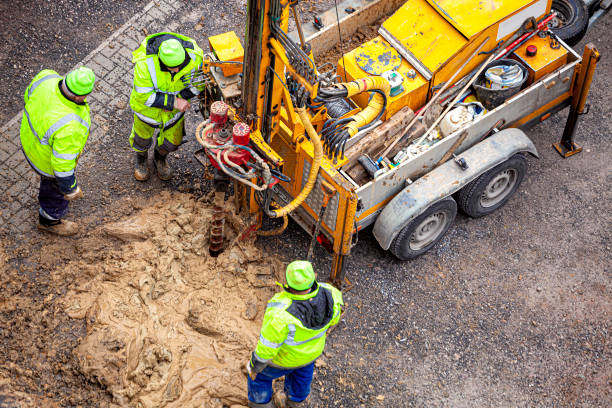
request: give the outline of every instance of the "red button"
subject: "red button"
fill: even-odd
[[[528,45],[526,49],[526,55],[532,57],[536,55],[537,51],[537,47],[534,45]]]

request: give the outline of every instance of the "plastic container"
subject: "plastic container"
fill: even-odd
[[[463,106],[460,106],[453,109],[446,114],[440,123],[440,130],[443,136],[446,137],[454,132],[465,124],[473,120],[473,115],[469,111],[467,107]]]
[[[488,110],[492,110],[506,101],[506,100],[520,91],[528,78],[528,72],[525,66],[516,60],[503,59],[502,59],[489,63],[475,82],[473,86],[478,99]],[[485,86],[485,72],[492,67],[499,66],[502,65],[518,65],[523,73],[523,79],[514,86],[497,90],[491,89]]]

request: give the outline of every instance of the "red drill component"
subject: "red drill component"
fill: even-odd
[[[250,129],[248,125],[244,123],[238,123],[234,125],[232,135],[232,144],[246,146],[250,140]],[[226,137],[221,135],[226,131],[222,131],[214,127],[206,132],[204,136],[207,142],[212,145],[224,145],[229,137],[229,133],[226,133]],[[233,163],[239,165],[244,165],[250,160],[251,155],[247,150],[238,148],[239,149],[230,150],[227,154],[227,159]],[[217,149],[208,149],[207,154],[210,162],[216,169],[221,169],[217,160]],[[221,157],[225,166],[229,166],[224,158],[225,149],[220,149]],[[211,108],[211,121],[213,114],[213,106],[218,102],[215,102]],[[221,102],[220,103],[226,106],[228,106]]]
[[[246,146],[250,140],[250,130],[249,126],[245,123],[240,122],[234,125],[233,130],[233,140],[232,138],[234,144]]]
[[[210,255],[215,257],[223,251],[224,231],[225,213],[223,208],[215,203],[212,213],[211,227],[210,234],[210,240],[209,251]],[[215,193],[218,194],[223,194],[221,197],[223,198],[224,193]]]
[[[228,116],[228,112],[229,106],[225,103],[221,101],[216,101],[212,103],[210,110],[210,121],[215,124],[215,128],[219,128],[223,126],[227,122]]]

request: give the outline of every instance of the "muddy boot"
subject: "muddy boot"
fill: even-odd
[[[148,152],[136,152],[135,156],[135,160],[134,175],[135,179],[139,181],[146,181],[150,176],[147,160],[148,156]]]
[[[39,230],[55,234],[61,236],[68,236],[75,235],[78,231],[78,224],[74,222],[70,221],[54,220],[50,220],[46,218],[39,214],[39,221],[38,228]]]
[[[168,155],[163,155],[159,153],[157,149],[155,149],[154,154],[154,162],[157,172],[158,176],[161,180],[166,181],[173,177],[173,170],[168,164],[166,159]]]
[[[285,407],[288,408],[309,408],[310,406],[306,399],[305,401],[297,402],[290,400],[288,397],[285,402]]]
[[[277,408],[276,404],[275,404],[272,399],[270,402],[264,404],[260,404],[249,401],[248,402],[248,407],[251,408]]]

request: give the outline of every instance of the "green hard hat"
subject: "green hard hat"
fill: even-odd
[[[179,41],[175,39],[169,39],[161,43],[158,54],[161,61],[168,67],[175,67],[180,65],[185,59],[185,51],[183,47]]]
[[[315,276],[312,265],[309,261],[296,260],[290,263],[286,269],[286,278],[288,286],[293,289],[300,291],[305,290],[311,287],[315,280]]]
[[[72,93],[79,96],[89,94],[93,89],[95,81],[95,75],[92,69],[83,66],[76,69],[70,72],[66,75],[65,80],[67,86]]]

